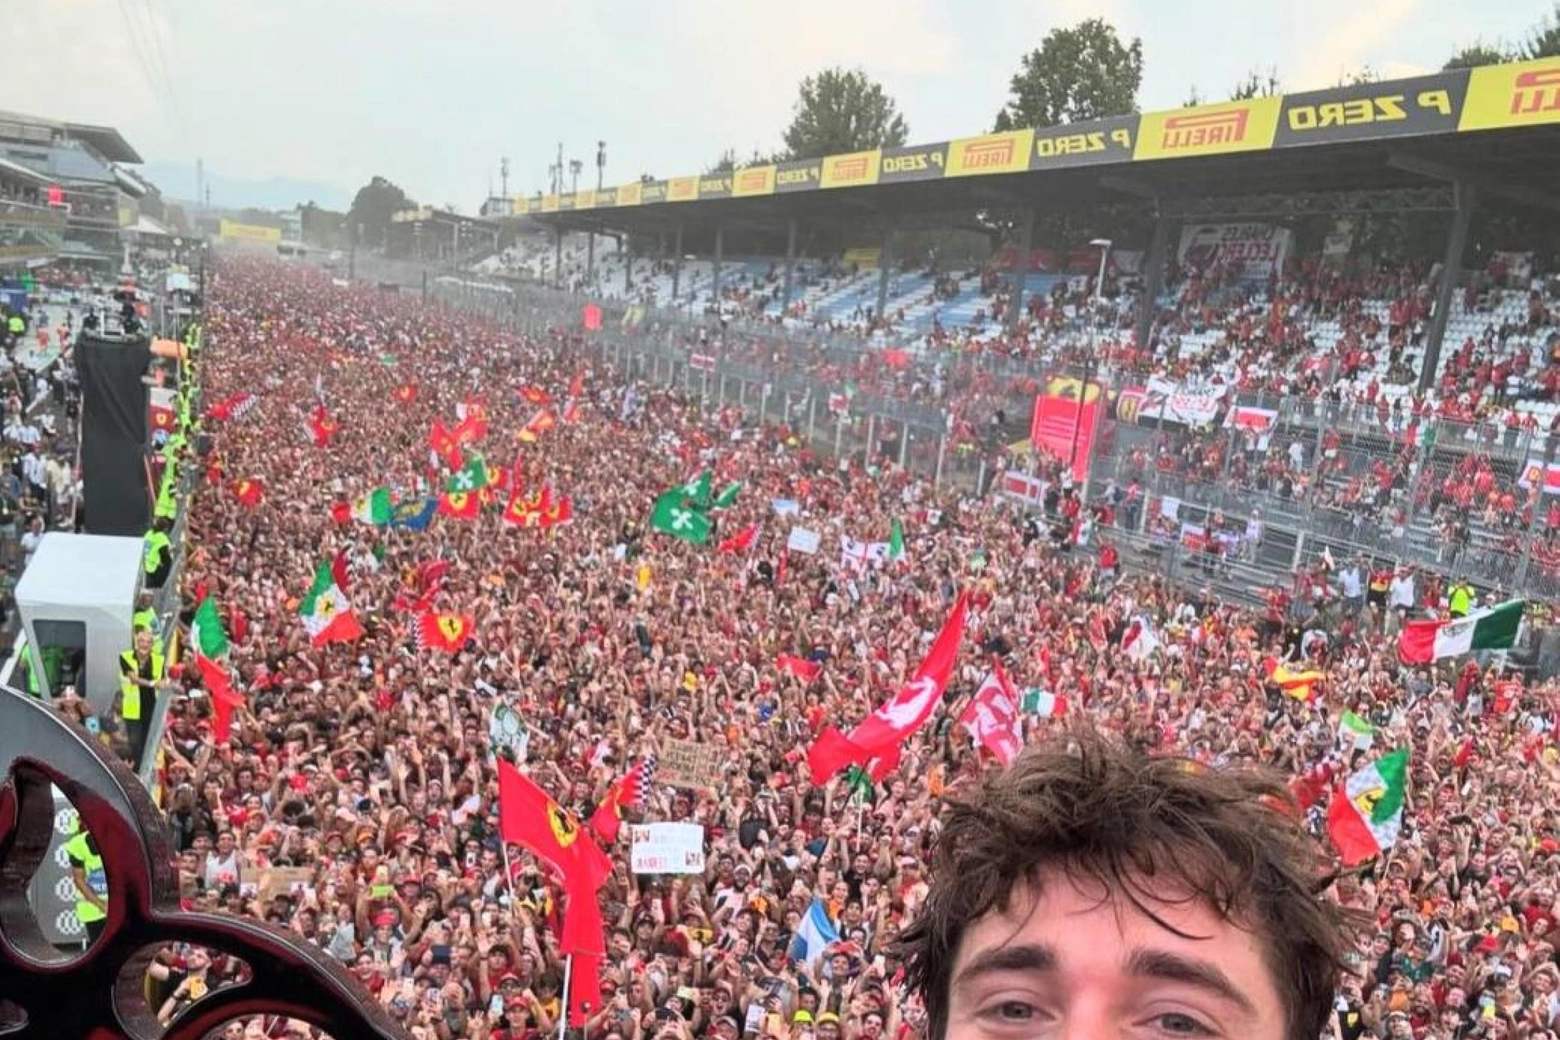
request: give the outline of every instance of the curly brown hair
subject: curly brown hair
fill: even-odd
[[[1332,1011],[1344,953],[1356,924],[1347,910],[1321,894],[1330,885],[1332,865],[1319,844],[1295,822],[1293,797],[1277,778],[1254,770],[1213,772],[1185,759],[1144,756],[1087,729],[1075,729],[1053,740],[1027,748],[1009,769],[989,775],[974,794],[948,804],[931,864],[931,890],[917,919],[900,938],[910,984],[925,1002],[930,1040],[944,1040],[948,1024],[951,975],[961,941],[969,927],[990,912],[1003,910],[1018,887],[1038,894],[1042,870],[1054,869],[1077,878],[1094,878],[1161,925],[1143,879],[1196,892],[1224,921],[1255,933],[1263,943],[1266,963],[1280,995],[1289,1040],[1316,1040]]]

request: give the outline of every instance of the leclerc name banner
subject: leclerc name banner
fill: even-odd
[[[738,168],[727,173],[644,180],[616,187],[509,200],[509,211],[516,215],[546,214],[757,197],[1080,167],[1190,158],[1538,126],[1560,122],[1560,58],[1547,58],[1394,80],[1110,118],[1058,127],[1021,129],[938,142],[890,147]]]

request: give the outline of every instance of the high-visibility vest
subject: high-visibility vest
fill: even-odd
[[[25,332],[25,322],[19,315],[13,315],[9,318],[8,325],[9,332],[13,335],[20,336]]]
[[[171,552],[171,542],[166,533],[158,530],[152,530],[147,533],[145,540],[143,567],[145,574],[150,575],[157,571],[164,561],[165,554]]]
[[[1452,614],[1466,615],[1471,607],[1473,593],[1471,588],[1466,585],[1458,584],[1451,589],[1449,597],[1449,609]]]
[[[85,873],[88,886],[105,904],[109,896],[103,859],[93,847],[87,833],[83,831],[66,843],[65,848],[73,866],[80,867]],[[77,892],[76,913],[79,920],[84,924],[95,922],[105,918],[107,913]]]
[[[145,608],[135,612],[133,616],[133,630],[140,630],[144,629],[155,632],[158,627],[158,615],[152,608]]]
[[[121,680],[121,717],[128,721],[138,721],[142,716],[141,687],[135,682],[133,677],[140,677],[140,663],[133,649],[124,652],[119,656],[123,666],[129,669],[128,675],[122,669]],[[161,652],[154,648],[150,654],[153,681],[162,681],[164,661]]]

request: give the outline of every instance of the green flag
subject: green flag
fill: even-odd
[[[875,802],[875,786],[868,772],[860,766],[851,766],[846,773],[846,787],[865,804],[871,804]]]
[[[468,457],[460,470],[447,479],[446,488],[449,492],[473,494],[489,486],[489,476],[482,456],[474,454]]]
[[[735,502],[742,488],[742,482],[732,482],[725,487],[715,499],[712,508],[717,509],[726,509],[731,507]]]
[[[230,643],[214,599],[207,595],[199,604],[192,618],[190,640],[203,656],[214,659],[228,653]]]
[[[650,522],[652,529],[695,544],[706,544],[711,536],[711,520],[701,510],[688,504],[684,496],[685,488],[678,487],[660,496],[654,504]]]
[[[711,470],[706,470],[697,477],[676,489],[677,493],[686,501],[701,509],[708,509],[711,503],[712,493],[713,474]]]
[[[355,500],[351,506],[351,514],[354,520],[379,526],[388,525],[393,511],[392,495],[389,487],[379,487]]]
[[[902,526],[900,520],[896,517],[892,522],[887,554],[887,559],[891,562],[904,557],[904,540]]]

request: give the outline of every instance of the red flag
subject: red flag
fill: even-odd
[[[527,385],[520,389],[519,394],[522,400],[529,404],[536,405],[543,405],[551,402],[550,395],[542,388],[532,385]]]
[[[577,371],[571,381],[568,391],[568,397],[572,399],[576,399],[580,397],[583,391],[583,373]]]
[[[343,593],[350,591],[352,579],[352,569],[350,558],[345,550],[340,550],[332,559],[330,567],[332,579]]]
[[[578,821],[505,758],[497,759],[500,797],[500,834],[506,842],[522,846],[552,866],[561,878],[567,902],[560,937],[560,951],[572,958],[569,1019],[582,1023],[588,1014],[600,1010],[599,966],[604,952],[604,925],[596,891],[612,869],[609,859],[581,827]]]
[[[755,544],[759,529],[759,525],[755,523],[739,531],[731,537],[720,542],[717,550],[722,553],[738,553],[747,551]]]
[[[393,392],[393,396],[396,401],[405,404],[411,403],[416,400],[417,392],[417,386],[411,382],[397,387]]]
[[[777,668],[805,682],[811,682],[821,673],[822,667],[818,662],[788,654],[781,653],[777,659]]]
[[[264,491],[263,484],[260,480],[244,478],[235,482],[234,489],[236,500],[246,508],[253,508],[259,505],[263,499]]]
[[[564,423],[569,424],[573,424],[579,422],[579,403],[575,400],[571,399],[567,403],[562,413],[561,418]]]
[[[345,526],[352,523],[351,503],[342,500],[333,501],[330,507],[330,514],[333,521],[338,525]]]
[[[621,808],[639,805],[650,786],[657,766],[656,756],[652,753],[639,762],[623,776],[615,781],[591,818],[590,827],[608,844],[616,842],[621,822]]]
[[[196,661],[202,682],[211,698],[213,715],[213,739],[221,745],[231,741],[231,723],[234,711],[245,705],[245,700],[232,686],[227,669],[218,662],[197,653]]]
[[[831,725],[822,732],[807,755],[813,784],[821,786],[842,769],[850,764],[865,765],[871,761],[873,778],[880,780],[897,767],[902,743],[929,718],[944,691],[958,654],[965,624],[967,603],[966,595],[961,593],[949,617],[914,676],[894,697],[861,722],[847,736]]]
[[[486,435],[488,423],[485,411],[478,406],[469,405],[465,416],[451,434],[457,445],[463,447],[473,444]],[[451,468],[459,468],[458,465]]]
[[[445,491],[441,496],[438,508],[439,514],[464,519],[473,519],[480,514],[481,502],[477,493]]]
[[[419,646],[425,649],[431,648],[454,654],[461,650],[474,631],[474,619],[468,615],[425,612],[419,618],[415,637]]]
[[[327,446],[339,429],[339,422],[330,418],[323,404],[317,406],[311,416],[306,428],[316,448],[323,448]]]
[[[556,418],[550,411],[543,409],[530,419],[518,435],[518,439],[528,442],[535,441],[540,434],[551,430],[555,427],[557,422]]]
[[[459,444],[454,437],[446,428],[441,420],[435,420],[430,431],[429,440],[430,448],[450,470],[459,470],[463,463],[463,456]]]
[[[999,662],[994,662],[994,667],[961,715],[960,721],[975,741],[988,751],[1004,766],[1011,765],[1023,743],[1019,719],[1019,700],[1015,689]]]

